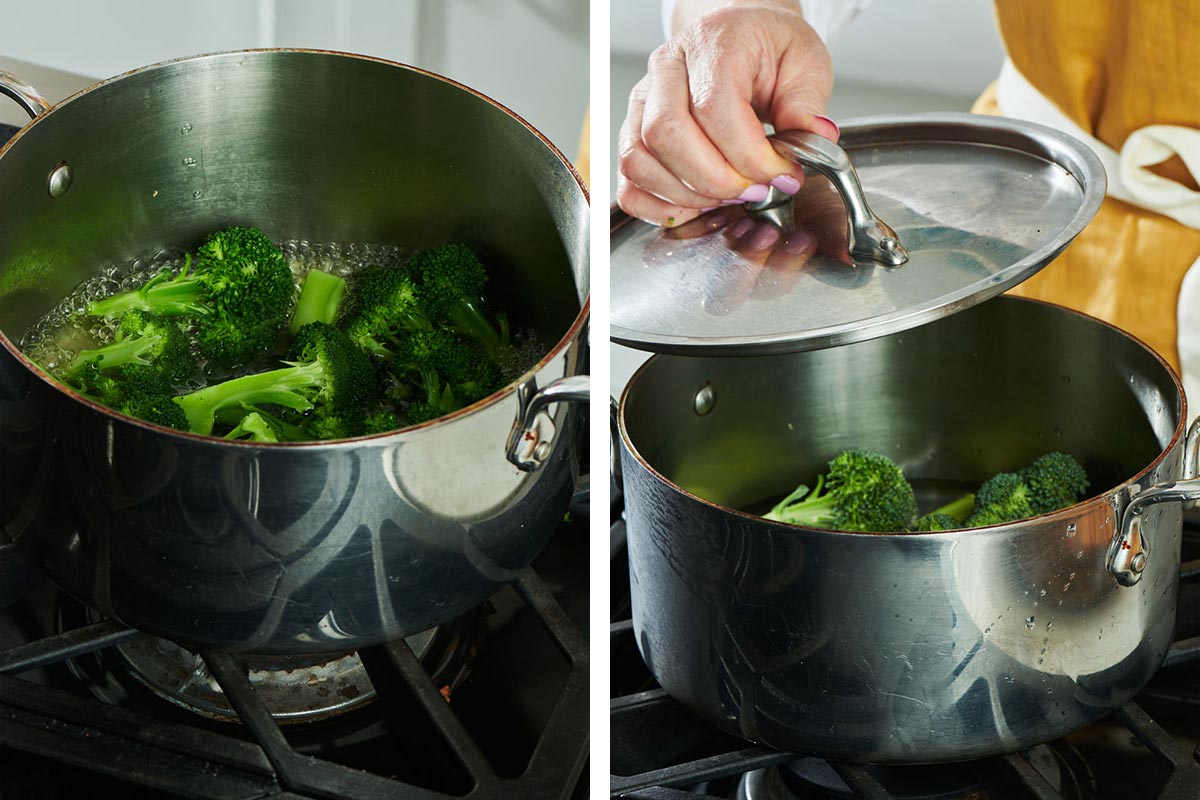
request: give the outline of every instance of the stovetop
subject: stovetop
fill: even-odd
[[[60,592],[0,531],[0,798],[77,798],[85,793],[133,798],[355,798],[412,798],[416,800],[585,797],[588,747],[588,495],[582,486],[554,537],[532,565],[480,607],[433,631],[326,659],[292,660],[241,658],[214,652],[195,653],[106,619]],[[18,129],[0,124],[0,146]]]
[[[862,798],[870,800],[1025,800],[1129,800],[1194,800],[1200,797],[1200,524],[1191,517],[1186,523],[1176,639],[1161,670],[1146,689],[1108,717],[1061,740],[1007,756],[943,765],[885,767],[842,763],[769,750],[718,731],[669,697],[654,681],[637,650],[630,614],[625,529],[619,501],[614,502],[610,543],[611,565],[610,789],[612,796],[644,800],[811,800],[831,798]]]

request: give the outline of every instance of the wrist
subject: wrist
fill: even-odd
[[[801,0],[669,0],[665,8],[664,25],[670,35],[676,34],[688,27],[702,17],[713,12],[729,8],[750,7],[765,8],[792,13],[802,17]]]

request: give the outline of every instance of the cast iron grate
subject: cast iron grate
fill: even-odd
[[[1200,590],[1200,561],[1183,562],[1178,635],[1185,636],[1172,645],[1160,675],[1175,675],[1163,685],[1156,680],[1134,701],[1114,711],[1097,738],[1107,741],[1119,740],[1128,756],[1092,766],[1080,762],[1075,779],[1050,782],[1040,769],[1046,753],[1031,751],[973,762],[954,768],[971,772],[973,788],[955,797],[1054,800],[1082,798],[1135,797],[1162,800],[1194,800],[1200,796],[1200,750],[1193,739],[1200,738],[1200,679],[1194,676],[1200,653],[1200,616],[1186,599]],[[672,699],[653,680],[638,654],[630,616],[624,522],[618,508],[611,531],[612,583],[610,642],[612,664],[610,692],[611,796],[639,800],[715,800],[746,797],[738,789],[738,778],[751,771],[781,767],[797,761],[797,755],[756,746],[716,731]],[[921,796],[908,779],[896,787],[898,770],[805,758],[818,764],[818,770],[838,778],[836,790],[802,796],[898,800]],[[1145,704],[1166,712],[1183,711],[1189,741],[1168,731],[1143,708]],[[1200,526],[1185,525],[1185,547],[1200,544]],[[1077,744],[1061,743],[1061,750],[1078,757]],[[1129,788],[1120,786],[1109,774],[1124,775]],[[931,789],[928,797],[951,797]]]

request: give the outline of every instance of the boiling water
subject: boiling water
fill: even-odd
[[[112,343],[119,321],[86,315],[86,308],[90,302],[138,288],[166,269],[176,276],[184,266],[186,251],[169,247],[150,257],[106,266],[78,287],[24,332],[18,344],[28,356],[53,374],[58,374],[81,351]],[[371,267],[396,267],[403,263],[411,251],[398,246],[351,243],[311,243],[302,239],[278,243],[293,274],[297,290],[308,271],[315,268],[350,280],[357,271]],[[544,355],[533,331],[520,331],[513,334],[515,361],[506,371],[506,381],[515,378]],[[235,377],[235,373],[221,372],[210,366],[196,353],[200,367],[194,378],[178,388],[182,391],[199,388],[210,382]],[[261,363],[249,365],[239,372],[246,373],[279,366],[277,359],[268,357]],[[186,318],[175,318],[186,328]]]

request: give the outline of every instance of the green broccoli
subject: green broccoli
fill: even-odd
[[[105,395],[99,399],[107,405],[124,414],[166,427],[185,431],[189,429],[188,420],[182,408],[174,402],[174,388],[166,374],[161,369],[135,364],[131,364],[121,369],[121,380],[104,383]]]
[[[450,389],[455,399],[462,405],[467,405],[489,395],[503,386],[504,382],[499,367],[485,356],[479,345],[444,328],[413,332],[399,343],[396,358],[397,364],[423,374],[425,370],[433,370]]]
[[[311,323],[300,329],[296,337],[287,367],[244,376],[203,388],[175,399],[187,415],[190,431],[211,435],[217,415],[228,409],[257,409],[262,405],[276,406],[296,412],[310,412],[298,423],[314,438],[343,438],[358,435],[365,424],[366,408],[375,387],[375,376],[369,358],[339,330],[325,323]]]
[[[367,415],[363,433],[368,435],[385,433],[400,429],[403,425],[398,415],[390,410],[381,409]]]
[[[432,326],[420,310],[416,285],[405,270],[391,268],[373,268],[361,272],[354,277],[355,313],[344,325],[345,332],[362,349],[386,359],[392,358],[404,333],[421,330],[430,330]]]
[[[421,387],[423,395],[418,401],[409,403],[405,413],[405,420],[409,426],[432,420],[458,410],[462,405],[454,395],[451,385],[442,381],[435,370],[425,369],[421,371]]]
[[[829,462],[829,472],[819,477],[815,488],[811,493],[803,485],[774,507],[764,518],[810,527],[830,528],[836,530],[874,532],[896,532],[905,530],[912,524],[915,513],[915,499],[913,491],[897,465],[885,456],[866,450],[849,450],[841,453]]]
[[[954,530],[966,527],[964,523],[973,511],[975,503],[975,494],[968,494],[938,508],[919,518],[916,522],[915,530],[919,532],[930,532]]]
[[[486,268],[469,248],[461,244],[446,244],[416,253],[405,266],[419,286],[422,310],[433,323],[450,323],[457,332],[474,340],[482,347],[493,363],[507,369],[513,359],[507,320],[504,315],[497,315],[495,326],[480,309],[481,297],[487,282]]]
[[[62,372],[64,380],[77,388],[88,390],[101,382],[99,375],[119,375],[122,368],[132,365],[153,366],[162,372],[168,381],[177,383],[192,376],[197,365],[191,353],[189,340],[181,328],[167,318],[144,311],[135,309],[125,314],[121,320],[112,343],[99,348],[80,351]]]
[[[1083,497],[1089,485],[1086,473],[1075,457],[1061,452],[1052,452],[1041,456],[1018,473],[1029,489],[1030,504],[1035,515],[1048,513],[1073,505]]]
[[[346,282],[342,278],[320,270],[312,269],[307,274],[302,284],[294,313],[289,328],[290,335],[294,336],[303,325],[313,322],[320,322],[331,324],[335,321],[338,309],[346,289]]]
[[[238,423],[224,438],[234,440],[238,439],[256,442],[264,442],[275,443],[280,441],[280,435],[272,421],[260,412],[254,411],[245,415]]]
[[[978,527],[1001,524],[1024,519],[1035,515],[1031,501],[1031,494],[1028,486],[1017,473],[998,473],[983,483],[976,494],[975,510],[965,521],[965,527]]]
[[[198,323],[197,338],[201,353],[221,367],[234,367],[245,363],[274,348],[279,331],[285,326],[295,290],[292,274],[281,252],[263,232],[253,228],[232,227],[215,233],[199,248],[194,271],[189,256],[180,274],[172,279],[166,270],[138,289],[92,302],[86,312],[94,316],[119,317],[134,309],[170,316],[195,317]]]

